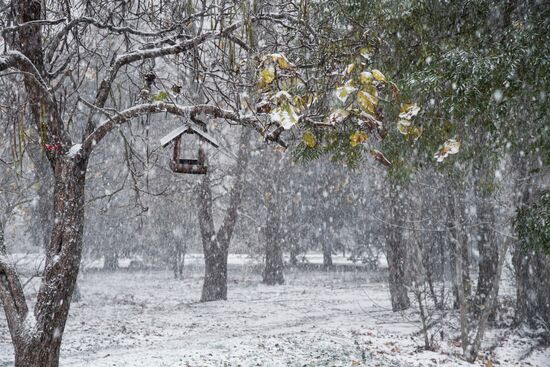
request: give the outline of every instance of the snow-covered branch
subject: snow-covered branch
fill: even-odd
[[[252,116],[243,116],[232,111],[226,110],[216,106],[208,105],[203,105],[183,106],[171,103],[161,102],[154,102],[137,105],[122,111],[101,123],[96,129],[83,140],[82,149],[85,155],[89,155],[95,144],[99,143],[108,133],[116,127],[127,122],[133,118],[144,114],[153,113],[166,112],[180,116],[188,116],[192,115],[203,114],[213,118],[219,118],[232,121],[240,125],[254,129],[264,136],[266,140],[273,141],[281,145],[286,147],[285,143],[280,139],[279,134],[266,134],[265,126],[256,118]]]

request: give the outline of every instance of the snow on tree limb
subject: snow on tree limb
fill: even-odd
[[[98,143],[112,130],[116,127],[127,122],[131,119],[143,114],[165,112],[180,116],[188,116],[191,114],[204,114],[214,118],[219,118],[229,120],[237,123],[246,127],[252,128],[259,132],[267,140],[273,141],[285,147],[287,146],[279,137],[280,131],[278,130],[270,134],[266,134],[266,130],[259,120],[253,117],[247,116],[242,116],[234,112],[220,108],[216,106],[206,105],[185,106],[159,101],[157,102],[147,103],[134,106],[118,113],[109,119],[104,121],[90,134],[85,138],[82,144],[82,149],[87,156],[92,150],[94,145]]]

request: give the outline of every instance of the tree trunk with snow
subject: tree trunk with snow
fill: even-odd
[[[31,234],[37,247],[44,248],[48,242],[52,225],[52,197],[53,179],[49,163],[47,158],[40,146],[29,144],[27,151],[33,163],[34,178],[38,184],[37,187],[37,198],[35,203],[32,207],[32,223]],[[36,135],[35,139],[40,138]]]
[[[54,224],[47,249],[45,266],[34,312],[30,313],[25,302],[22,288],[12,267],[0,260],[0,292],[8,320],[8,324],[14,345],[16,367],[57,367],[62,336],[67,319],[72,296],[78,274],[82,247],[82,242],[84,211],[84,195],[86,160],[75,161],[59,158],[55,163],[54,172],[55,181],[53,209],[54,213]],[[6,292],[16,292],[9,298]]]
[[[227,254],[228,256],[227,246],[221,245],[216,241],[206,241],[208,244],[203,241],[205,256],[205,274],[201,297],[201,302],[205,302],[221,300],[227,300]]]
[[[244,175],[248,161],[248,150],[250,135],[250,130],[244,130],[241,134],[239,142],[239,150],[235,175],[235,183],[230,193],[229,204],[221,226],[216,233],[214,222],[212,190],[210,182],[210,175],[206,174],[200,184],[198,203],[199,209],[198,218],[202,239],[205,263],[205,274],[201,298],[201,302],[227,300],[227,262],[229,246],[238,217],[238,209],[241,199],[244,181]]]

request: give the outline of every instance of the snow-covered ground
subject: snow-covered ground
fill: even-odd
[[[61,366],[148,366],[172,366],[176,367],[199,366],[439,366],[445,367],[471,366],[454,355],[460,351],[452,338],[444,338],[435,352],[421,351],[418,316],[414,311],[401,314],[391,312],[388,297],[388,290],[381,273],[363,272],[308,272],[296,270],[286,271],[286,285],[273,287],[262,285],[253,261],[233,257],[229,271],[229,301],[199,303],[203,270],[192,260],[186,270],[184,280],[174,280],[169,271],[121,271],[113,273],[84,272],[79,280],[82,296],[82,302],[73,304],[63,343]],[[503,329],[490,331],[486,345],[494,347],[494,365],[507,366],[533,366],[546,367],[550,365],[550,350],[537,349],[527,353],[534,341],[520,337]],[[3,314],[0,318],[0,366],[13,366],[12,350]],[[520,357],[527,354],[527,359],[519,361]],[[484,366],[482,360],[475,365]]]

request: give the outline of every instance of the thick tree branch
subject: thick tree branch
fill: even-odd
[[[20,52],[16,51],[7,51],[4,55],[0,56],[0,72],[8,69],[9,68],[13,68],[25,72],[29,74],[34,78],[36,82],[43,92],[45,92],[49,100],[52,99],[50,94],[46,83],[43,79],[41,75],[36,67],[25,55]]]
[[[62,23],[66,21],[66,18],[59,18],[61,19],[51,20],[36,20],[23,23],[18,25],[6,27],[1,30],[1,35],[5,38],[7,34],[19,31],[24,28],[33,26],[42,25],[56,25]]]
[[[28,308],[21,283],[16,271],[12,264],[10,263],[5,254],[0,254],[0,299],[2,302],[7,320],[12,340],[14,340],[21,326],[21,324],[28,312]]]
[[[82,141],[82,152],[87,156],[92,150],[94,146],[98,143],[112,130],[116,127],[127,122],[133,118],[144,114],[151,113],[167,112],[179,116],[189,116],[192,114],[204,114],[214,118],[219,118],[229,120],[241,125],[254,129],[264,136],[266,140],[274,141],[281,145],[286,147],[285,143],[280,139],[279,135],[274,136],[266,134],[264,127],[257,118],[250,116],[242,116],[232,111],[222,109],[216,106],[206,105],[184,106],[163,102],[154,102],[134,106],[118,113],[111,118],[103,122],[91,133]]]

